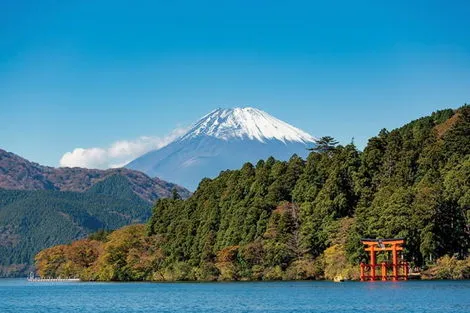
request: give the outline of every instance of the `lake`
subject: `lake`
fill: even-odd
[[[36,312],[60,313],[78,312],[82,313],[115,312],[345,312],[398,312],[402,313],[429,312],[447,313],[470,312],[470,281],[421,281],[395,282],[355,282],[335,283],[322,281],[302,282],[254,282],[222,283],[39,283],[30,283],[23,279],[0,279],[0,313]]]

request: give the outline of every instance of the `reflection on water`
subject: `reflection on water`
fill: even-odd
[[[348,282],[342,283],[320,282],[264,282],[242,283],[29,283],[22,279],[0,279],[0,313],[35,312],[60,312],[64,313],[75,312],[86,313],[95,312],[346,312],[399,312],[403,313],[426,312],[453,313],[470,312],[470,281],[420,281],[398,282]]]

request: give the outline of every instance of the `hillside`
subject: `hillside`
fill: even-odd
[[[42,275],[77,275],[89,280],[213,280],[306,279],[331,278],[339,274],[347,278],[357,278],[358,264],[365,256],[359,239],[400,237],[406,240],[405,258],[414,266],[433,269],[434,277],[449,278],[469,278],[470,219],[470,107],[466,105],[457,110],[441,110],[392,131],[382,130],[370,140],[362,153],[354,145],[338,146],[331,140],[324,140],[305,160],[295,155],[288,161],[279,161],[272,158],[252,164],[247,162],[240,170],[223,171],[217,178],[202,180],[196,192],[187,200],[162,199],[157,202],[147,225],[128,226],[114,232],[102,241],[86,240],[45,250],[36,256],[38,272]],[[82,249],[93,251],[86,259],[73,260]],[[440,269],[441,264],[455,264],[450,268]]]
[[[23,190],[0,190],[0,276],[13,276],[26,273],[32,263],[33,256],[42,249],[59,244],[68,243],[101,229],[114,229],[133,223],[143,223],[150,215],[150,204],[134,194],[127,180],[121,176],[112,176],[98,183],[85,193],[48,190],[27,191]]]
[[[147,202],[152,203],[159,198],[171,197],[174,187],[183,198],[189,197],[190,192],[184,188],[157,178],[151,178],[140,172],[122,168],[103,170],[79,168],[56,168],[43,166],[29,161],[21,157],[10,152],[0,149],[0,188],[10,190],[54,190],[63,191],[84,192],[98,182],[114,175],[119,175],[127,178],[131,184],[132,191]]]
[[[171,197],[174,188],[181,198],[186,198],[191,194],[188,190],[157,178],[153,179],[142,173],[126,169],[97,170],[78,168],[55,168],[42,166],[0,149],[0,276],[24,275],[31,265],[35,254],[42,249],[58,244],[67,243],[84,237],[100,229],[115,229],[133,223],[143,222],[150,216],[152,204],[161,197]]]

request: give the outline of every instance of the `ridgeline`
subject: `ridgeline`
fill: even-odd
[[[85,280],[242,280],[309,279],[332,278],[337,275],[353,279],[358,275],[358,263],[365,258],[360,237],[379,238],[400,237],[406,240],[405,258],[423,269],[433,278],[470,278],[470,272],[470,118],[470,106],[466,105],[457,110],[441,110],[392,131],[383,130],[370,140],[362,153],[352,144],[344,146],[337,145],[333,138],[324,136],[305,161],[294,154],[287,163],[270,158],[254,165],[247,163],[239,170],[226,170],[214,179],[203,179],[195,193],[188,200],[181,200],[176,192],[172,199],[158,199],[147,224],[127,226],[111,233],[44,250],[36,256],[38,273],[43,276],[78,276]]]

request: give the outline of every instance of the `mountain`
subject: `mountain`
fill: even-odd
[[[13,153],[0,149],[0,188],[10,190],[48,190],[65,191],[84,192],[99,182],[111,176],[117,175],[124,177],[129,181],[132,191],[141,198],[146,201],[152,203],[157,199],[171,196],[173,188],[177,190],[181,197],[185,198],[189,196],[190,192],[184,188],[169,182],[156,178],[151,178],[140,172],[127,169],[113,169],[103,170],[79,168],[56,168],[44,166],[29,161]]]
[[[294,154],[304,157],[308,154],[307,148],[312,147],[315,141],[313,137],[305,132],[278,119],[258,109],[248,107],[244,108],[224,109],[217,109],[203,117],[185,134],[168,145],[160,149],[151,151],[129,163],[126,168],[142,171],[150,176],[158,176],[194,190],[203,177],[215,177],[222,170],[238,168],[246,162],[254,162],[272,156],[280,160],[286,160]]]
[[[152,203],[157,199],[172,196],[172,189],[176,189],[182,198],[187,198],[191,192],[174,184],[155,178],[153,179],[142,173],[126,169],[99,170],[76,168],[55,168],[42,166],[0,149],[0,276],[14,276],[23,275],[31,269],[33,257],[40,250],[54,245],[66,243],[82,238],[101,229],[114,229],[130,224],[143,222],[150,216]]]

